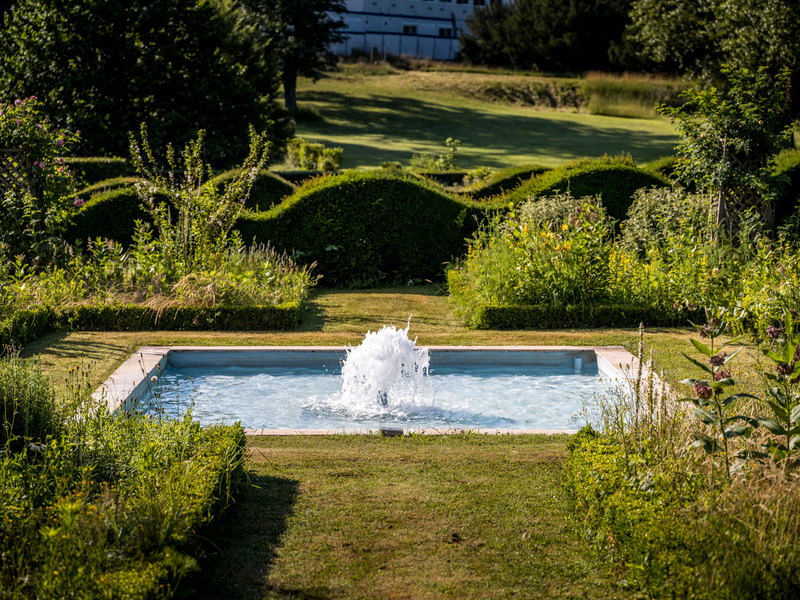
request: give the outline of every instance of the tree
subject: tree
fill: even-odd
[[[659,111],[672,119],[681,137],[677,150],[681,157],[676,166],[676,175],[687,183],[693,183],[714,196],[717,224],[735,229],[740,211],[753,207],[760,210],[765,220],[771,224],[773,211],[774,194],[770,179],[775,155],[785,144],[792,130],[785,123],[786,91],[789,79],[789,69],[784,69],[774,78],[765,67],[755,72],[723,66],[722,73],[729,79],[726,89],[695,90],[691,88],[684,93],[688,101],[681,107],[660,106]]]
[[[491,3],[484,7],[477,7],[467,21],[467,31],[461,35],[462,56],[473,63],[535,70],[582,72],[588,70],[606,70],[612,67],[610,54],[613,47],[621,45],[623,33],[629,21],[628,12],[631,0],[517,0],[509,4]]]
[[[795,81],[800,74],[800,3],[796,0],[633,0],[631,8],[631,24],[626,35],[638,44],[643,55],[667,68],[671,68],[706,85],[726,85],[726,79],[722,69],[723,65],[754,71],[765,65],[773,75],[788,67]],[[792,112],[797,115],[800,103],[795,97]]]
[[[154,146],[163,147],[169,142],[182,145],[192,139],[198,130],[206,129],[206,158],[218,168],[230,166],[246,156],[249,148],[248,125],[268,131],[278,152],[291,133],[285,114],[274,100],[279,90],[278,64],[263,50],[261,37],[250,17],[230,0],[162,0],[158,2],[107,2],[103,0],[17,0],[0,35],[0,94],[9,100],[34,94],[57,125],[81,132],[80,154],[123,155],[127,152],[128,132],[137,131],[142,121],[148,124]]]
[[[270,39],[270,45],[282,59],[282,81],[284,89],[285,107],[292,115],[297,111],[296,84],[298,75],[312,77],[316,82],[324,71],[336,65],[338,59],[330,50],[330,45],[344,41],[345,21],[330,15],[339,15],[346,11],[344,0],[245,0],[245,4],[261,25],[262,35]]]

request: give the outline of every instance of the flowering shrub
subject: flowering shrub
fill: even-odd
[[[0,257],[23,256],[26,262],[40,266],[54,262],[63,243],[60,237],[69,223],[74,207],[70,198],[74,191],[74,181],[69,168],[61,157],[78,138],[78,134],[53,128],[39,110],[38,100],[34,96],[7,104],[0,104],[0,148],[20,149],[25,161],[14,166],[22,168],[25,181],[2,188],[3,210],[0,214]],[[74,200],[76,206],[82,204],[82,200]]]

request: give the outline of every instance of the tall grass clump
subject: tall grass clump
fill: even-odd
[[[0,402],[2,422],[0,429],[0,445],[18,449],[27,443],[41,443],[59,434],[63,424],[63,416],[57,403],[55,390],[52,383],[43,373],[39,365],[35,362],[22,360],[16,351],[0,358]]]
[[[582,93],[588,100],[586,108],[590,114],[623,117],[652,119],[658,117],[657,106],[664,104],[675,106],[679,104],[680,93],[687,87],[681,80],[668,80],[636,74],[615,75],[606,73],[589,73],[582,81],[581,87]]]
[[[727,337],[727,322],[710,315],[709,322],[696,326],[700,338],[692,340],[693,352],[686,352],[687,368],[701,376],[683,380],[683,387],[667,388],[654,372],[652,360],[642,369],[644,343],[640,343],[639,366],[626,387],[615,390],[595,405],[594,421],[598,429],[588,426],[571,441],[568,476],[585,534],[606,551],[628,585],[653,598],[794,598],[800,591],[800,480],[794,446],[800,438],[798,378],[794,373],[800,339],[794,329],[791,313],[787,313],[783,326],[770,329],[771,341],[760,348],[770,365],[764,369],[762,393],[753,394],[737,382],[747,373],[736,368],[736,342]],[[686,390],[688,397],[682,398],[675,392]]]

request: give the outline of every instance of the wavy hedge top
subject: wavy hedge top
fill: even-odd
[[[572,162],[544,173],[521,184],[506,196],[507,201],[518,203],[530,198],[535,198],[556,193],[563,193],[568,191],[575,197],[600,195],[604,206],[609,216],[620,222],[625,219],[635,191],[641,188],[658,187],[670,187],[670,183],[664,176],[640,169],[630,157],[604,157],[599,159],[584,159]]]
[[[441,277],[444,263],[463,253],[466,239],[475,229],[487,206],[453,197],[434,184],[416,178],[395,174],[351,171],[340,175],[318,178],[303,185],[295,194],[265,213],[246,212],[239,220],[236,226],[245,241],[269,242],[281,250],[296,250],[296,256],[304,262],[316,261],[323,285],[363,286]]]

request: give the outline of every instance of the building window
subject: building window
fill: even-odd
[[[457,4],[469,4],[469,0],[457,0]]]
[[[405,24],[407,25],[403,25],[403,34],[406,35],[417,35],[417,25],[415,24]]]
[[[476,6],[485,6],[486,2],[486,0],[473,0],[473,4]]]
[[[444,37],[446,38],[453,37],[453,29],[451,28],[439,28],[439,37]]]

